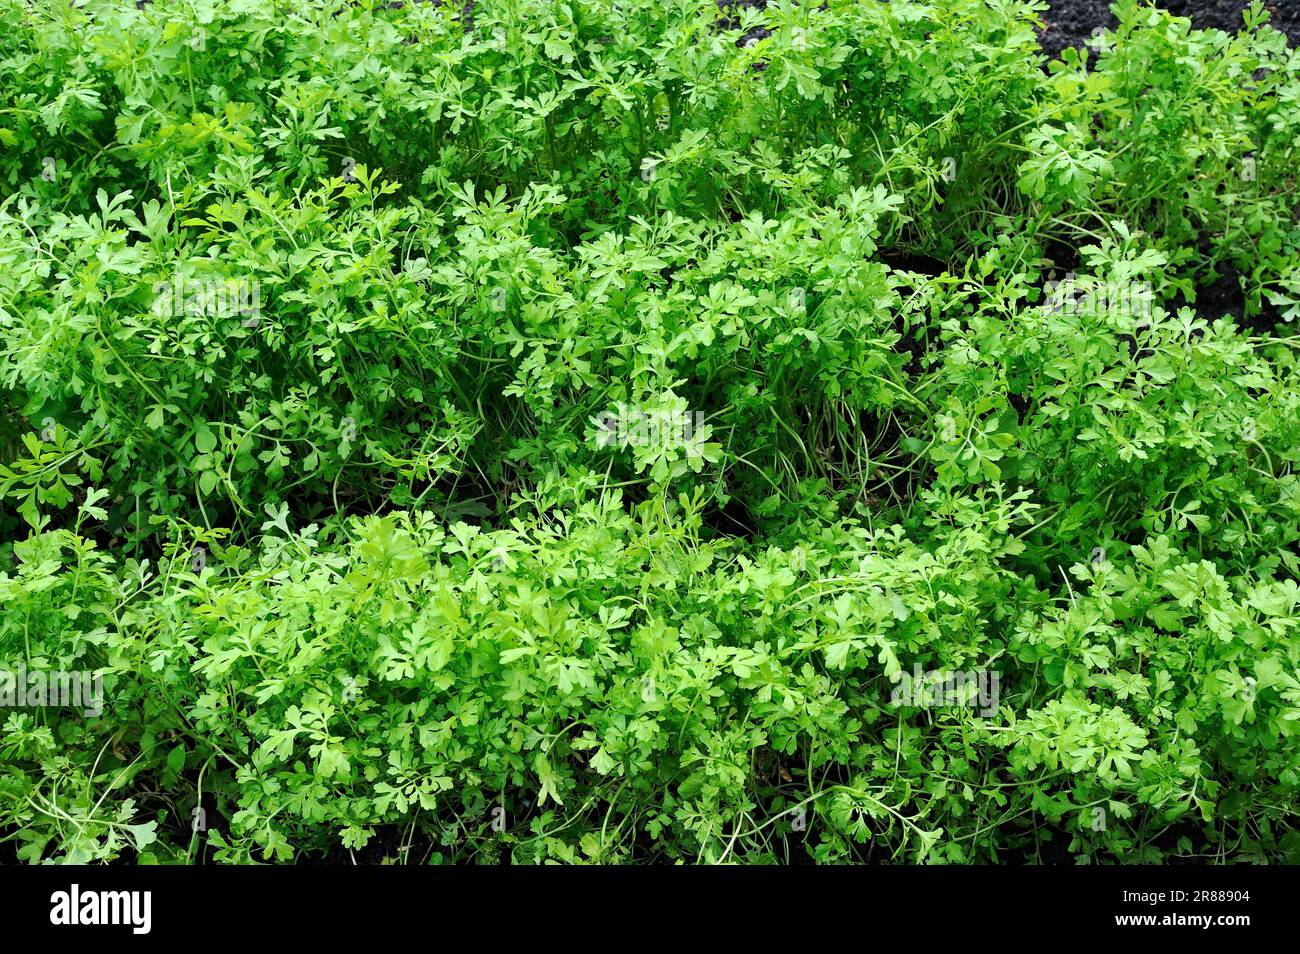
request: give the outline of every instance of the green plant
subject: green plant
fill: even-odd
[[[1295,213],[1300,60],[1255,3],[1233,37],[1127,0],[1098,46],[1046,64],[1034,37],[1042,2],[773,1],[760,10],[697,0],[460,5],[186,0],[0,3],[0,841],[22,861],[286,862],[344,855],[386,862],[1295,861],[1300,717],[1300,386],[1294,320],[1300,236]],[[4,692],[17,671],[99,679],[98,714]],[[1237,282],[1238,317],[1197,302],[1215,281]]]

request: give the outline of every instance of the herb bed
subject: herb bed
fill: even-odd
[[[1121,0],[1094,44],[1095,7],[974,1],[727,4],[707,0],[486,4],[168,0],[36,5],[0,0],[0,849],[22,863],[1079,863],[1296,862],[1300,744],[1300,335],[1300,55],[1259,4],[1233,22]]]

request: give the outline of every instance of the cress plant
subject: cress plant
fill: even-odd
[[[0,844],[22,862],[283,863],[345,857],[379,862],[1300,862],[1300,387],[1295,320],[1300,314],[1300,57],[1255,2],[1236,35],[1203,30],[1137,0],[1117,0],[1117,28],[1049,63],[1036,42],[1045,2],[770,1],[764,8],[703,0],[470,3],[0,0]],[[28,698],[3,679],[20,670],[94,673],[104,685],[100,715]],[[1226,287],[1241,305],[1229,314],[1210,293]]]

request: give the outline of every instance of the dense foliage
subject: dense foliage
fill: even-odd
[[[518,0],[461,4],[259,0],[0,0],[0,670],[90,671],[103,680],[103,712],[27,706],[0,712],[0,844],[23,861],[476,861],[1300,861],[1300,335],[1300,58],[1256,4],[1237,35],[1205,30],[1134,0],[1116,2],[1119,29],[1049,63],[1035,40],[1042,3],[1007,0],[769,2],[764,8],[696,0]],[[998,692],[988,711],[898,691],[953,670],[996,674]],[[1227,287],[1241,307],[1214,309],[1205,290]]]

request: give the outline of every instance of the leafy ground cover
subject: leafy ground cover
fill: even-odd
[[[1091,39],[1095,30],[1115,26],[1108,0],[1048,0],[1049,9],[1042,14],[1044,26],[1040,39],[1045,49],[1056,54],[1068,47],[1081,45]],[[1251,7],[1250,0],[1156,0],[1157,5],[1176,15],[1190,17],[1195,27],[1235,32],[1241,24],[1243,13]],[[1271,26],[1288,35],[1293,43],[1300,38],[1300,9],[1291,3],[1266,0],[1264,8],[1269,15]]]
[[[1296,319],[1300,314],[1300,58],[1257,2],[1229,34],[1132,0],[1114,3],[1116,28],[1050,62],[1039,45],[1046,2],[841,2],[719,6],[711,0],[588,0],[468,5],[180,0],[0,3],[0,844],[22,862],[1021,862],[1299,861],[1300,719],[1300,427]],[[55,673],[85,680],[77,706],[50,696]]]

